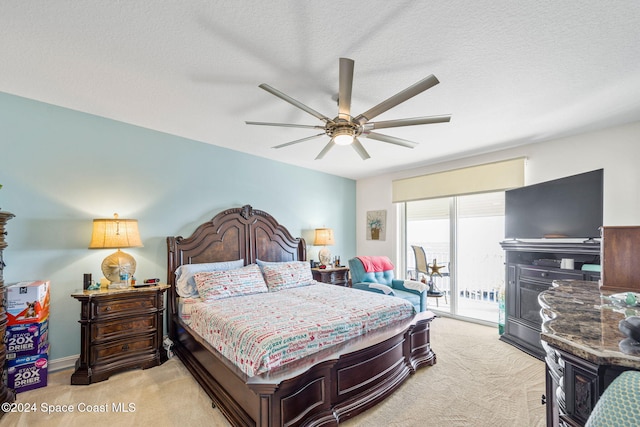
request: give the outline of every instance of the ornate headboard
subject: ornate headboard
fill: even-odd
[[[258,259],[266,261],[279,261],[306,260],[306,246],[303,238],[293,238],[287,229],[281,225],[268,213],[254,209],[249,204],[239,208],[232,208],[219,213],[211,220],[199,226],[190,237],[167,237],[168,251],[168,274],[167,283],[173,285],[175,278],[174,272],[177,267],[183,264],[226,261],[245,259],[245,265],[253,263]]]

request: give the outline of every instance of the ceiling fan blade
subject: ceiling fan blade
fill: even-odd
[[[368,138],[377,140],[409,148],[413,148],[418,145],[416,142],[414,142],[399,138],[372,132],[364,132],[363,134]]]
[[[298,143],[306,141],[325,135],[325,133],[322,133],[308,137],[296,140],[286,143],[271,147],[276,149],[281,148],[292,145]]]
[[[368,153],[357,138],[354,138],[352,144],[351,144],[354,149],[359,155],[362,159],[362,160],[366,160],[370,158],[370,156]]]
[[[329,142],[316,157],[315,160],[317,160],[322,159],[335,144],[333,137]]]
[[[416,83],[368,110],[355,118],[355,121],[362,125],[382,113],[432,87],[439,83],[439,80],[433,75],[431,75]]]
[[[318,112],[274,88],[266,84],[260,84],[259,87],[264,90],[276,96],[300,109],[312,115],[317,118],[326,122],[332,121],[327,117]]]
[[[282,123],[262,122],[246,121],[244,122],[248,125],[260,125],[267,126],[288,127],[299,128],[320,129],[324,129],[324,126],[313,125],[291,124]]]
[[[339,92],[338,96],[339,112],[339,116],[347,116],[342,118],[349,120],[350,116],[351,101],[353,81],[354,61],[347,58],[340,58],[339,67]]]
[[[376,129],[397,127],[419,125],[449,122],[451,118],[451,115],[442,115],[438,116],[428,116],[393,120],[385,121],[374,122],[370,122],[365,124],[365,129]]]

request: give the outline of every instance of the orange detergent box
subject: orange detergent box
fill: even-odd
[[[47,318],[49,313],[50,295],[50,281],[26,281],[7,285],[5,294],[7,316],[9,325],[25,324],[41,322]]]

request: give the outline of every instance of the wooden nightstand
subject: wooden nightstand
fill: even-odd
[[[71,379],[71,385],[86,385],[108,379],[111,374],[135,368],[144,369],[159,365],[166,360],[166,354],[163,350],[163,327],[164,293],[170,286],[161,284],[156,286],[137,288],[85,291],[75,293],[70,295],[81,302],[81,352]]]
[[[327,283],[335,285],[344,286],[349,286],[349,267],[343,267],[331,268],[327,267],[326,269],[312,268],[313,279],[319,282]]]

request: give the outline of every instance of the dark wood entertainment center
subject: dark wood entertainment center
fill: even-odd
[[[540,316],[540,307],[538,301],[539,294],[551,287],[554,280],[567,280],[598,281],[601,273],[594,271],[586,271],[581,269],[584,264],[600,264],[600,242],[596,240],[588,240],[584,242],[558,242],[548,239],[532,241],[507,240],[500,243],[505,252],[506,275],[505,279],[506,315],[504,332],[500,339],[543,361],[546,353],[542,346],[540,338],[542,320]],[[574,269],[562,269],[554,264],[564,258],[574,259]]]

